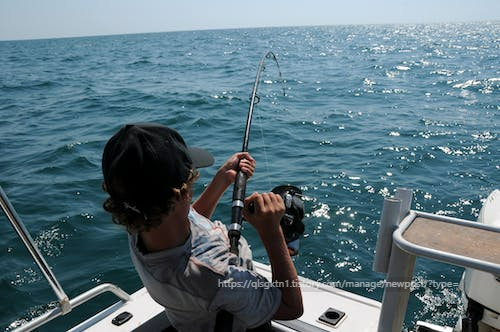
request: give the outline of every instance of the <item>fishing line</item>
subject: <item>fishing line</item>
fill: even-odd
[[[265,165],[265,174],[269,174],[269,161],[267,153],[266,142],[265,144],[264,130],[262,113],[263,112],[260,111],[256,112],[257,116],[257,121],[259,126],[260,132],[261,141],[262,149],[264,157]],[[271,177],[267,176],[266,177],[269,189],[271,187],[270,178]]]
[[[256,112],[257,118],[257,123],[260,130],[260,134],[262,150],[264,156],[265,166],[264,165],[265,170],[265,174],[270,174],[269,169],[269,160],[267,150],[267,145],[265,141],[264,130],[263,119],[263,115],[264,111],[258,108]],[[266,95],[266,97],[271,99],[271,104],[276,106],[279,102],[276,102],[276,94],[274,93],[270,95]],[[272,187],[271,180],[271,176],[266,176],[268,189]],[[284,82],[283,78],[281,80],[283,92],[283,95],[286,96]],[[271,80],[269,84],[273,84],[276,82]],[[263,83],[268,83],[265,79]],[[257,103],[260,102],[260,98],[259,98]],[[265,66],[264,69],[265,71]]]
[[[244,207],[244,202],[246,187],[247,175],[241,171],[238,171],[235,181],[234,186],[232,200],[232,222],[229,227],[228,234],[230,242],[230,252],[239,255],[238,244],[241,233],[242,217],[242,211]],[[249,110],[248,112],[242,148],[242,152],[248,152],[249,136],[251,127],[254,105],[260,101],[260,98],[257,94],[258,88],[260,81],[260,75],[265,68],[264,63],[267,59],[272,59],[276,64],[281,82],[282,82],[283,95],[286,95],[285,90],[284,82],[282,78],[280,67],[276,57],[273,52],[269,51],[262,58],[259,64],[250,100]]]

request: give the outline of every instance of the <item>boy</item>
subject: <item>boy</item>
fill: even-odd
[[[126,227],[129,234],[129,244],[132,261],[144,285],[154,300],[164,306],[169,320],[178,331],[214,331],[219,311],[232,314],[232,331],[241,331],[259,326],[271,319],[294,319],[302,314],[302,301],[297,274],[289,256],[280,224],[285,208],[281,196],[273,193],[253,194],[245,199],[245,207],[252,203],[255,207],[253,213],[243,209],[243,216],[257,231],[268,253],[272,267],[274,287],[253,270],[251,252],[245,240],[240,239],[240,257],[230,253],[227,232],[223,224],[209,220],[220,198],[234,180],[239,169],[251,177],[255,168],[255,160],[247,153],[236,153],[223,164],[200,197],[192,204],[192,186],[198,175],[196,168],[210,166],[214,159],[204,150],[187,147],[182,137],[173,129],[157,124],[133,124],[124,126],[108,142],[104,150],[102,164],[105,190],[110,196],[104,203],[104,209],[112,214],[113,221]]]

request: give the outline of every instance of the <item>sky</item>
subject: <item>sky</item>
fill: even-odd
[[[500,0],[258,0],[92,0],[0,0],[0,40],[12,40],[69,37],[172,31],[258,27],[362,24],[437,23],[481,21],[500,21]]]

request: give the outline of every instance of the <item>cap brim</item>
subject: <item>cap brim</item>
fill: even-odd
[[[207,167],[213,165],[214,163],[214,159],[212,155],[207,151],[203,149],[194,147],[188,147],[188,150],[194,167],[197,168]]]

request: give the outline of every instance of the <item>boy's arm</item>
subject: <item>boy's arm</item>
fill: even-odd
[[[212,180],[203,192],[193,204],[193,208],[199,213],[205,217],[210,218],[216,207],[220,199],[226,190],[235,180],[238,170],[243,171],[249,179],[253,174],[256,164],[255,160],[252,158],[248,152],[241,152],[233,155],[220,167]]]
[[[273,193],[265,193],[260,195],[255,192],[245,200],[245,207],[252,201],[255,206],[254,213],[250,213],[247,209],[243,210],[244,217],[255,227],[265,247],[270,260],[272,272],[272,281],[278,285],[282,295],[281,299],[281,303],[273,318],[286,320],[295,319],[301,316],[303,312],[303,308],[302,297],[296,270],[290,257],[280,225],[280,221],[285,211],[285,207],[281,196]]]

